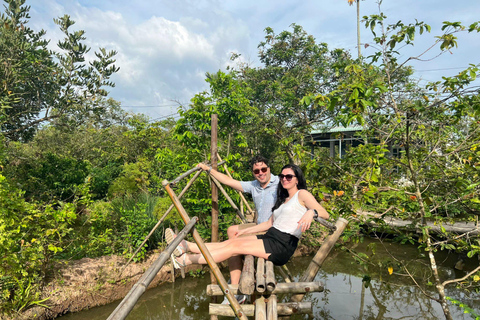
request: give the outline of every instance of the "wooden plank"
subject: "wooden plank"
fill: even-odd
[[[293,294],[315,292],[320,292],[324,291],[324,287],[323,283],[319,282],[302,282],[282,283],[282,282],[276,284],[275,290],[270,293],[273,294],[281,294],[288,293]],[[206,290],[206,294],[210,296],[220,296],[224,294],[220,286],[216,285],[208,285]],[[229,290],[234,294],[240,294],[239,285],[229,285]]]
[[[265,264],[265,260],[262,258],[257,258],[256,280],[256,291],[260,293],[261,293],[265,292],[266,286]]]
[[[270,292],[274,291],[276,284],[276,282],[274,270],[274,266],[272,262],[270,261],[266,261],[266,287],[268,292]]]
[[[271,294],[266,300],[267,306],[267,315],[266,319],[269,320],[276,320],[278,319],[277,306],[277,299],[276,295]]]
[[[238,287],[239,290],[242,294],[251,295],[253,294],[255,290],[254,267],[254,257],[251,255],[246,255],[244,259],[244,263]]]
[[[287,316],[297,314],[311,314],[313,311],[311,302],[291,302],[287,303],[277,303],[277,316]],[[209,304],[209,314],[227,317],[236,317],[229,305],[219,304]],[[246,305],[242,305],[245,316],[249,317],[253,317],[255,314],[255,306],[251,304]]]
[[[262,295],[255,300],[255,319],[258,320],[266,320],[266,306],[265,299]]]

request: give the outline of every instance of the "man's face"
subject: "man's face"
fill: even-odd
[[[271,174],[270,169],[264,162],[260,162],[253,165],[253,173],[255,177],[255,179],[259,181],[262,186],[270,181]]]

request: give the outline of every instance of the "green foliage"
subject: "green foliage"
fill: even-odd
[[[130,164],[125,164],[123,167],[123,171],[117,179],[113,181],[109,189],[109,195],[112,197],[117,197],[134,196],[140,193],[144,193],[147,191],[149,183],[148,174],[146,170],[145,164],[141,162],[137,162]]]
[[[50,260],[54,258],[63,251],[65,240],[72,231],[72,223],[76,220],[75,208],[74,204],[61,204],[55,208],[51,205],[41,206],[26,202],[23,198],[23,192],[11,186],[4,176],[0,175],[0,254],[3,258],[0,263],[2,309],[6,310],[10,307],[19,308],[25,308],[33,303],[38,297],[35,292],[37,286],[44,278],[48,269]]]
[[[446,299],[455,305],[459,307],[463,310],[465,314],[470,314],[471,318],[476,320],[480,320],[480,314],[476,312],[477,311],[473,309],[466,304],[462,303],[462,302],[457,300],[450,297],[446,297]]]
[[[152,197],[147,194],[143,194],[137,197],[132,197],[116,198],[112,203],[113,213],[120,218],[120,238],[123,250],[122,254],[128,257],[130,257],[138,246],[143,242],[149,232],[155,225],[157,221],[154,216],[154,210],[156,203],[156,198]],[[158,230],[148,241],[134,258],[134,261],[144,260],[147,249],[152,248],[154,244],[161,240]]]
[[[75,23],[67,15],[55,20],[66,38],[58,42],[60,52],[51,52],[47,47],[49,41],[44,39],[45,31],[36,32],[28,26],[30,6],[25,6],[25,0],[6,0],[5,11],[0,16],[0,76],[2,83],[0,94],[0,121],[1,130],[9,139],[27,141],[33,138],[35,131],[41,123],[50,122],[63,126],[74,126],[84,121],[84,118],[92,115],[99,116],[105,113],[104,97],[108,94],[103,87],[115,85],[108,79],[119,69],[114,65],[115,50],[108,52],[102,48],[95,52],[96,59],[87,66],[84,56],[91,50],[83,43],[85,39],[83,30],[70,32],[70,27]]]

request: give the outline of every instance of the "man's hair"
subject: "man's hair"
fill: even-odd
[[[264,157],[260,155],[257,155],[251,159],[250,162],[250,167],[253,168],[253,167],[256,163],[260,163],[262,162],[269,166],[268,160]]]

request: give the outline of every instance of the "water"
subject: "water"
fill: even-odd
[[[356,246],[356,252],[371,252],[372,246],[375,247],[375,264],[383,264],[378,268],[367,267],[354,261],[349,253],[333,249],[314,280],[323,282],[325,286],[324,292],[307,294],[303,301],[311,301],[313,305],[313,315],[297,315],[290,319],[332,319],[341,320],[345,319],[360,320],[374,319],[379,320],[385,319],[394,320],[417,319],[431,320],[444,318],[440,304],[423,294],[422,289],[433,298],[439,297],[432,285],[419,289],[408,277],[398,274],[400,270],[395,260],[387,252],[395,252],[395,258],[408,263],[410,272],[418,279],[426,279],[431,275],[425,258],[414,247],[389,243],[381,244],[375,241],[367,241]],[[211,298],[205,295],[205,290],[210,281],[208,273],[203,276],[177,279],[175,283],[167,283],[150,290],[143,295],[126,320],[170,320],[209,319],[208,308]],[[60,320],[105,320],[116,307],[120,300],[109,305],[63,316]],[[443,280],[462,276],[475,267],[475,260],[467,261],[466,270],[462,272],[452,269],[457,259],[452,255],[444,255],[438,257],[441,262],[439,269]],[[467,293],[448,286],[447,295],[467,304],[480,314],[480,294]],[[298,279],[311,261],[311,257],[299,257],[291,260],[287,265],[294,277]],[[451,305],[450,309],[455,320],[473,319],[469,314],[464,314],[461,308]],[[277,297],[286,302],[291,295]],[[393,267],[393,275],[387,272],[389,266]],[[218,319],[233,319],[220,317]],[[278,282],[283,280],[278,277]]]

